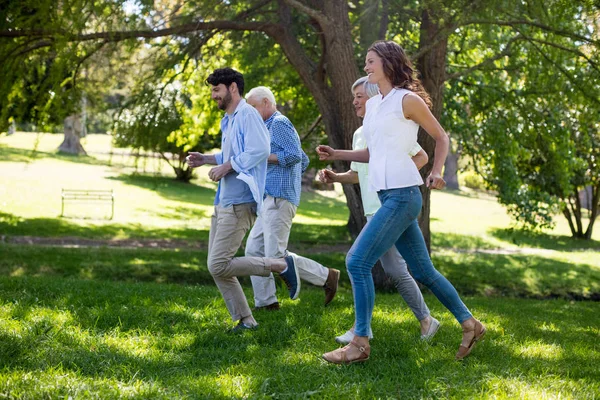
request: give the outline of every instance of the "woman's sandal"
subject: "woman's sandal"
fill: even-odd
[[[352,340],[348,345],[333,351],[323,354],[322,357],[325,360],[331,363],[338,364],[343,364],[348,365],[354,363],[367,361],[369,358],[370,350],[370,346],[360,346]],[[353,359],[347,359],[347,352],[352,346],[359,350],[360,354],[357,358]]]
[[[476,320],[474,328],[467,330],[463,329],[463,333],[474,332],[474,335],[470,342],[468,346],[460,345],[458,351],[456,355],[456,360],[461,360],[470,354],[477,341],[479,341],[483,338],[486,333],[486,328],[481,322]]]

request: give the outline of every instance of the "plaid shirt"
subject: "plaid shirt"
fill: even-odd
[[[307,168],[309,161],[307,156],[302,150],[299,137],[291,121],[277,110],[273,115],[266,120],[265,123],[271,135],[271,154],[277,155],[278,160],[278,164],[268,164],[265,192],[272,197],[283,198],[295,205],[298,206],[300,201],[301,183],[301,176]]]

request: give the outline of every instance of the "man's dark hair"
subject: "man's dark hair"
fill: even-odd
[[[239,72],[231,68],[221,68],[216,70],[211,74],[210,74],[206,80],[207,83],[211,85],[216,86],[220,84],[224,84],[228,88],[234,81],[237,85],[238,91],[241,97],[243,96],[244,90],[244,80],[243,75]]]

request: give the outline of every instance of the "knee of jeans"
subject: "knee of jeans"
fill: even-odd
[[[353,254],[352,253],[348,253],[346,257],[346,266],[347,270],[350,275],[359,274],[365,269],[363,264],[359,258]]]
[[[225,273],[228,262],[219,260],[209,260],[208,263],[208,269],[212,276],[215,277],[222,277]]]
[[[426,273],[421,269],[411,269],[411,273],[414,279],[420,283],[426,286],[430,286],[433,282],[435,277],[435,274]]]

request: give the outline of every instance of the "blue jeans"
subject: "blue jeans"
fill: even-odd
[[[411,187],[383,190],[378,192],[382,205],[358,237],[346,257],[347,268],[352,284],[355,303],[356,323],[355,332],[356,336],[366,336],[370,329],[375,293],[371,270],[376,262],[394,244],[406,261],[413,278],[428,287],[440,301],[456,318],[460,324],[473,316],[462,301],[453,285],[434,268],[421,231],[416,220],[421,210],[422,198],[418,186]]]

